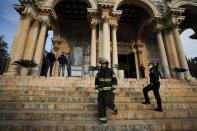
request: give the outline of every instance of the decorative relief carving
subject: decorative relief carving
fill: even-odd
[[[159,32],[163,30],[164,28],[163,21],[163,17],[156,17],[154,21],[154,30],[155,32]]]
[[[102,16],[102,20],[105,24],[106,22],[109,23],[109,17],[105,16]]]
[[[179,26],[185,18],[186,17],[181,15],[183,14],[185,10],[182,8],[177,9],[171,8],[169,8],[165,15],[166,25],[166,27],[172,29],[170,28],[175,28],[179,27]]]

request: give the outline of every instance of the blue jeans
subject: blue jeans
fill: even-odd
[[[58,75],[59,77],[61,72],[63,77],[64,76],[65,68],[65,64],[59,64],[59,65]]]

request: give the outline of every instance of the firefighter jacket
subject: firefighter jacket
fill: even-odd
[[[158,69],[154,66],[154,67],[149,70],[150,72],[149,76],[150,78],[150,83],[157,84],[155,83],[159,83],[159,81],[160,73]]]
[[[112,90],[116,89],[117,83],[117,78],[116,78],[114,73],[112,69],[107,67],[103,68],[101,67],[98,71],[97,75],[95,79],[95,85],[96,85],[95,89],[100,91],[107,90]]]

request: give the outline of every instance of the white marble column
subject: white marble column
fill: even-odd
[[[35,49],[38,39],[39,34],[39,30],[40,26],[39,28],[40,23],[38,21],[34,21],[34,22],[31,27],[30,30],[26,45],[24,55],[24,59],[28,59],[32,60],[33,58],[33,54],[34,56]]]
[[[41,28],[39,36],[38,41],[35,52],[34,59],[35,61],[38,65],[38,67],[36,67],[34,74],[39,76],[40,74],[40,72],[41,70],[43,57],[45,44],[47,29],[47,23],[43,22],[42,24],[41,22]]]
[[[169,66],[168,65],[166,54],[164,46],[164,44],[161,32],[160,30],[157,30],[157,35],[158,45],[160,56],[160,60],[163,72],[164,78],[170,78]]]
[[[94,23],[90,26],[92,26],[92,30],[91,41],[91,54],[90,65],[92,66],[96,66],[96,53],[97,55],[96,50],[97,50],[96,46],[97,48],[96,43],[96,24]]]
[[[109,67],[111,65],[111,61],[110,46],[110,33],[109,22],[109,18],[105,16],[104,18],[103,16],[103,47],[102,45],[103,49],[103,57],[107,59],[109,62]]]
[[[118,64],[118,56],[117,41],[117,25],[112,25],[112,67],[113,67]]]
[[[180,36],[179,32],[177,27],[174,27],[172,31],[174,37],[176,49],[177,50],[177,54],[179,61],[180,67],[189,70],[184,73],[185,74],[185,78],[187,79],[191,79],[192,78],[190,74],[188,65],[184,51],[182,42]]]

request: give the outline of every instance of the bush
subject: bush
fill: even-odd
[[[176,72],[184,72],[189,71],[187,69],[176,67],[175,66],[172,70]]]
[[[117,65],[116,63],[115,67],[116,69],[121,70],[128,70],[129,69],[129,65],[124,63],[120,63]]]
[[[34,60],[24,59],[20,59],[15,61],[14,61],[13,65],[17,65],[25,68],[34,68],[38,66],[37,62],[36,64]]]
[[[91,71],[95,71],[99,69],[99,66],[90,66],[89,69]]]

